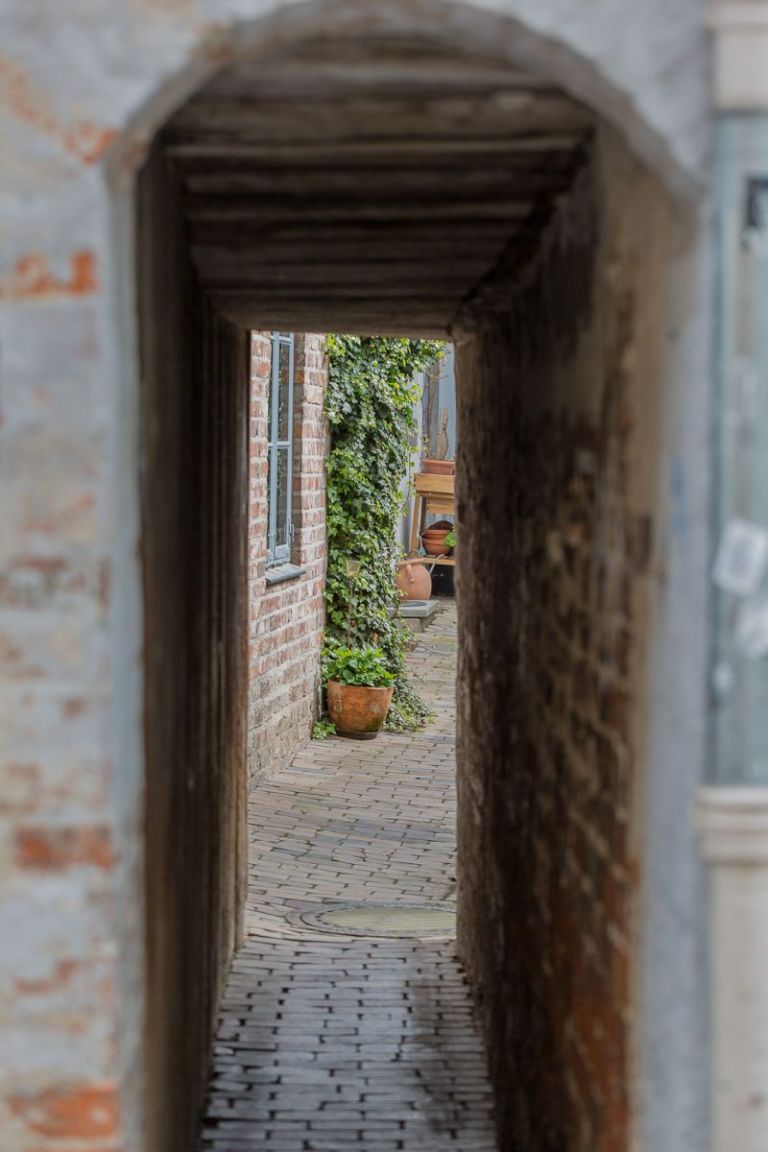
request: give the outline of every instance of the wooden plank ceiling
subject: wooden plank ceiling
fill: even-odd
[[[192,257],[205,287],[224,312],[256,328],[445,334],[462,301],[506,254],[525,262],[535,250],[543,222],[583,161],[593,126],[589,113],[564,95],[527,74],[432,43],[380,37],[364,40],[314,41],[230,68],[197,94],[167,125],[162,142],[180,174]]]

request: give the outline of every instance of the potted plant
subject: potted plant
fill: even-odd
[[[335,646],[326,653],[324,671],[326,682],[328,713],[338,733],[360,739],[373,739],[382,727],[392,699],[395,676],[387,667],[385,656],[381,648],[371,644],[364,644],[357,647]]]
[[[454,525],[444,538],[443,544],[446,550],[449,554],[453,553],[456,546],[456,527]]]
[[[429,556],[444,556],[448,550],[445,545],[445,540],[454,528],[449,520],[437,520],[422,532],[422,543],[425,551]]]

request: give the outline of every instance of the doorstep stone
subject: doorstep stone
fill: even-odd
[[[399,615],[413,631],[421,632],[426,628],[438,610],[439,604],[438,600],[416,601],[405,602],[400,606]]]

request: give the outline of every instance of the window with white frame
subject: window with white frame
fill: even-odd
[[[267,561],[270,566],[290,560],[293,535],[292,512],[294,353],[294,335],[290,333],[273,333],[271,341],[271,369],[268,411],[268,546]]]

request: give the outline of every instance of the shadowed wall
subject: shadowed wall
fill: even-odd
[[[459,785],[460,947],[482,999],[504,1151],[613,1152],[628,1147],[636,1002],[633,980],[634,919],[642,880],[637,845],[644,770],[645,646],[656,462],[654,389],[659,376],[658,271],[665,233],[665,205],[650,179],[606,133],[547,228],[539,253],[517,284],[489,283],[472,306],[485,309],[477,332],[458,346],[461,660],[459,679]]]
[[[244,891],[247,662],[246,542],[248,487],[248,343],[245,332],[214,315],[199,291],[183,251],[172,173],[161,156],[153,155],[142,174],[139,193],[139,258],[141,291],[144,568],[146,680],[146,733],[147,1069],[147,1152],[189,1152],[204,1088],[211,1036],[220,990],[235,943]]]

